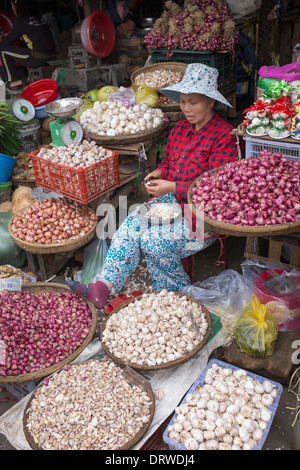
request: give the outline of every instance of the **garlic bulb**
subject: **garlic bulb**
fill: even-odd
[[[86,139],[81,142],[75,142],[67,146],[53,147],[42,147],[37,155],[39,157],[50,162],[64,165],[65,166],[77,169],[78,168],[84,168],[92,165],[104,159],[113,155],[112,151],[97,145],[95,141],[88,142]]]
[[[198,384],[194,390],[186,395],[185,402],[181,403],[175,410],[174,425],[182,420],[184,424],[184,431],[188,431],[193,440],[182,438],[182,432],[178,431],[179,437],[173,441],[187,443],[190,449],[196,450],[195,439],[198,444],[198,450],[251,450],[258,445],[271,418],[272,414],[269,408],[274,402],[278,394],[278,390],[270,381],[260,382],[256,380],[244,370],[240,369],[233,370],[214,363],[208,368],[203,381],[203,385]],[[171,428],[169,435],[171,440],[175,428]],[[176,429],[181,428],[177,425]],[[217,400],[216,397],[223,400]],[[190,420],[190,426],[187,425]]]
[[[143,84],[148,86],[154,88],[160,89],[173,84],[180,82],[183,76],[183,73],[170,70],[162,69],[157,70],[148,72],[142,72],[137,75],[134,81],[139,84]]]
[[[192,309],[196,325],[205,332],[209,329],[205,314],[200,305],[184,296],[180,296],[173,292],[163,290],[157,293],[143,294],[140,299],[136,299],[112,315],[108,317],[101,339],[104,347],[117,357],[131,364],[153,366],[169,363],[185,356],[191,351],[195,350],[204,337],[198,330],[193,338],[183,332],[185,327],[188,331],[194,331],[195,327],[190,320],[190,313]]]
[[[157,128],[163,123],[164,117],[163,111],[159,108],[151,108],[144,104],[137,104],[133,106],[126,106],[118,101],[104,102],[95,101],[93,108],[85,110],[79,119],[79,121],[85,131],[96,135],[117,136],[134,134]]]

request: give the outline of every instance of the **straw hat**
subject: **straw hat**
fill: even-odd
[[[180,101],[180,93],[186,94],[195,93],[199,93],[222,103],[230,107],[233,107],[218,90],[218,77],[219,73],[217,69],[213,68],[201,63],[194,63],[188,65],[182,80],[179,83],[160,89],[160,92],[168,97],[173,101],[179,103]]]

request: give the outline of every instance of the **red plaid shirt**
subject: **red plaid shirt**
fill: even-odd
[[[215,113],[211,119],[196,133],[193,130],[193,126],[186,120],[178,122],[170,132],[162,163],[157,168],[162,174],[162,179],[176,182],[175,198],[182,205],[187,202],[187,194],[189,187],[194,180],[206,171],[207,171],[237,159],[237,149],[235,136],[230,134],[233,128],[228,122]]]

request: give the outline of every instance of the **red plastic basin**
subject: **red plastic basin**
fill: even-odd
[[[105,11],[97,10],[83,20],[81,28],[81,38],[84,48],[89,52],[101,58],[107,57],[113,50],[115,42],[115,30],[114,25],[109,16]]]
[[[34,82],[25,87],[21,95],[25,99],[29,101],[34,107],[39,107],[37,106],[45,105],[57,99],[58,95],[57,86],[58,86],[56,81],[52,79],[42,79]]]

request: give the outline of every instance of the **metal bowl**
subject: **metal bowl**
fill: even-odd
[[[79,98],[65,98],[53,102],[46,105],[45,110],[49,116],[53,117],[57,117],[59,118],[71,116],[77,113],[80,109],[83,104],[83,100]]]

